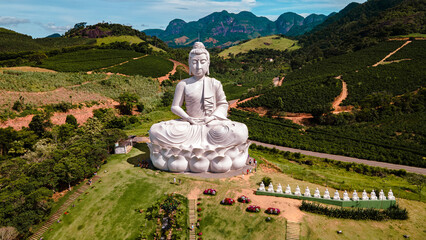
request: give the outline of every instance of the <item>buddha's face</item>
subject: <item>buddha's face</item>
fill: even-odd
[[[209,62],[207,58],[206,54],[198,54],[193,56],[192,57],[190,63],[191,72],[194,76],[198,77],[202,77],[206,75],[208,71],[209,66]]]

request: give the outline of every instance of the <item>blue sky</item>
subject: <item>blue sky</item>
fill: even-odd
[[[294,12],[304,16],[314,13],[327,15],[334,11],[339,11],[351,2],[363,2],[367,0],[204,0],[88,0],[0,0],[0,27],[8,28],[21,33],[29,35],[35,38],[44,37],[53,33],[58,33],[62,34],[79,22],[86,22],[91,25],[102,21],[130,25],[134,28],[141,30],[149,28],[157,28],[164,29],[172,19],[179,18],[188,22],[197,20],[213,12],[225,10],[229,12],[236,13],[244,10],[253,12],[256,16],[264,16],[274,20],[284,12]]]

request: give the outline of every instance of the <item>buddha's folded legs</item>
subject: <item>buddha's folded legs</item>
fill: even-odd
[[[227,120],[223,121],[215,120],[206,125],[192,125],[185,121],[179,120],[172,120],[165,122],[161,122],[153,125],[150,130],[150,139],[151,159],[154,165],[159,169],[177,172],[189,171],[196,172],[204,172],[208,171],[217,172],[225,172],[231,169],[240,169],[245,165],[248,155],[248,132],[247,128],[244,124]]]

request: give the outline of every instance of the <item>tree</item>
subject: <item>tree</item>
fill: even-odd
[[[78,127],[77,118],[76,120],[75,116],[71,115],[67,115],[65,123],[72,125],[76,127]]]
[[[139,96],[134,93],[125,92],[125,93],[120,94],[119,99],[120,106],[119,104],[119,106],[120,114],[125,115],[132,115],[132,111],[135,105],[138,104],[139,100]]]
[[[426,177],[422,175],[416,174],[411,174],[407,179],[407,181],[411,184],[415,185],[417,188],[417,192],[419,195],[419,201],[421,201],[421,197],[422,195],[421,193],[423,188],[426,183]]]
[[[168,91],[164,92],[164,93],[161,99],[161,101],[163,106],[170,106],[172,104],[174,95],[173,92],[169,91]]]
[[[45,134],[46,128],[47,128],[52,126],[52,122],[51,124],[50,119],[51,114],[50,113],[46,113],[42,115],[39,114],[34,116],[33,117],[29,125],[30,130],[34,131],[38,136],[42,136],[44,132]]]

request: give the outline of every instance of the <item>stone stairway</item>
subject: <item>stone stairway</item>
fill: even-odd
[[[196,199],[189,199],[189,227],[190,229],[193,224],[194,228],[193,230],[190,230],[190,234],[189,239],[191,240],[195,240],[196,238],[196,233],[195,235],[196,229],[197,216],[196,207]]]
[[[85,184],[82,186],[74,192],[56,212],[38,229],[29,239],[32,240],[39,240],[42,236],[50,227],[53,223],[57,222],[57,221],[69,206],[83,193],[91,186],[87,184]],[[96,182],[100,177],[96,175],[92,179],[92,184]]]
[[[300,223],[297,222],[287,221],[287,225],[286,240],[299,240],[300,236]]]

